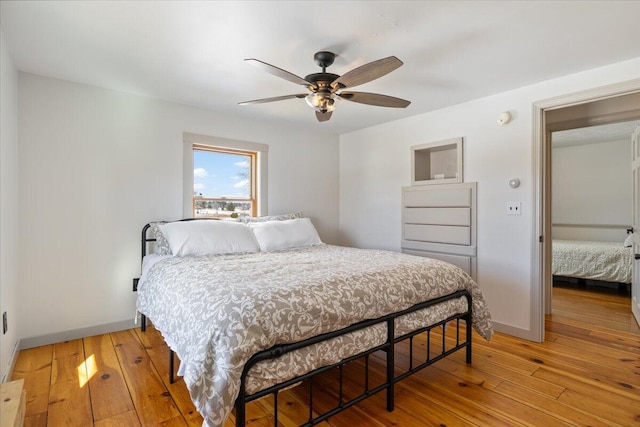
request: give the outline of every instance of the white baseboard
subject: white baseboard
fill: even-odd
[[[492,321],[495,332],[499,332],[529,341],[538,342],[533,331],[516,327],[510,325],[504,324],[498,322]]]
[[[19,352],[20,340],[18,340],[15,344],[15,345],[12,351],[7,368],[7,369],[4,373],[0,382],[3,383],[7,382],[7,381],[11,376],[16,363]]]
[[[22,350],[76,339],[113,332],[134,328],[136,325],[132,319],[123,321],[83,328],[27,338],[20,340],[20,345],[19,349]]]

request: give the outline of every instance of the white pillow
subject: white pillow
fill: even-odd
[[[261,251],[272,251],[302,247],[322,244],[318,234],[309,217],[289,220],[279,221],[273,221],[250,223],[249,226],[255,236]]]
[[[195,220],[193,221],[182,221],[167,223],[160,226],[162,231],[169,243],[171,253],[177,256],[194,255],[258,252],[259,247],[250,229],[244,224],[236,222],[209,220]]]

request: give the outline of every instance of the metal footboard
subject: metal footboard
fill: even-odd
[[[471,296],[468,291],[462,290],[449,295],[417,304],[408,309],[375,319],[361,322],[340,330],[320,335],[292,344],[278,345],[255,354],[245,365],[241,379],[241,387],[235,406],[236,427],[246,426],[246,404],[265,396],[272,395],[274,400],[274,426],[278,426],[278,392],[302,381],[308,380],[308,400],[309,414],[308,421],[301,426],[313,426],[381,391],[386,389],[386,405],[389,412],[394,411],[394,387],[395,383],[413,374],[461,349],[466,347],[466,363],[471,363],[471,344],[472,340],[471,315]],[[247,377],[252,367],[262,361],[276,358],[293,351],[358,330],[381,323],[387,323],[387,338],[385,343],[331,365],[325,366],[255,393],[247,396],[245,389]],[[454,315],[444,320],[411,332],[399,337],[394,337],[395,319],[406,314],[436,305],[443,302],[465,296],[467,300],[467,312]],[[332,409],[315,417],[313,411],[313,394],[312,389],[313,377],[334,368],[340,368],[338,404]],[[348,363],[361,358],[365,359],[365,387],[361,394],[349,400],[344,401],[342,368]],[[375,387],[369,388],[368,356],[378,351],[386,351],[386,380]],[[444,331],[442,335],[441,352],[435,356],[431,356],[431,331],[436,328],[443,327],[451,322],[455,325],[455,345],[447,349]],[[409,339],[409,369],[395,376],[395,345]],[[426,334],[427,353],[424,361],[414,366],[413,359],[414,338],[422,333]],[[464,339],[460,335],[460,320],[465,322],[466,329]]]

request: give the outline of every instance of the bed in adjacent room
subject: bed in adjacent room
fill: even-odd
[[[144,319],[148,317],[180,359],[180,369],[195,405],[208,426],[222,426],[235,405],[237,425],[244,425],[244,404],[265,395],[273,395],[310,377],[313,373],[343,364],[352,358],[382,350],[386,353],[388,379],[384,383],[352,402],[344,402],[336,409],[312,420],[319,422],[378,391],[387,390],[387,409],[393,410],[393,385],[399,380],[458,350],[467,349],[467,363],[471,363],[471,325],[483,338],[490,339],[492,330],[488,308],[476,283],[459,268],[441,261],[393,252],[339,247],[322,243],[309,218],[296,218],[245,224],[220,221],[185,221],[154,224],[155,238],[146,236],[149,224],[142,230],[143,257],[148,242],[157,240],[158,253],[144,257],[143,272],[139,282],[137,306]],[[454,344],[446,344],[442,334],[442,354],[431,357],[402,374],[394,373],[394,345],[447,324],[456,328]]]
[[[582,241],[566,240],[554,240],[552,244],[552,268],[554,276],[569,277],[590,280],[594,280],[627,284],[632,282],[632,269],[633,257],[632,248],[625,243],[619,242]]]

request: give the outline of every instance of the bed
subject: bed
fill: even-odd
[[[245,425],[245,404],[266,395],[274,395],[276,411],[274,425],[277,425],[277,395],[279,391],[295,385],[324,370],[336,368],[357,357],[364,357],[381,350],[386,353],[387,377],[384,383],[347,402],[343,400],[332,410],[315,417],[310,412],[308,426],[318,423],[375,393],[387,390],[387,410],[393,410],[393,389],[397,381],[459,350],[466,349],[466,363],[471,363],[471,326],[486,339],[491,339],[492,329],[489,311],[477,284],[459,268],[441,261],[392,252],[341,247],[322,243],[307,217],[244,225],[258,243],[258,250],[249,250],[234,232],[246,233],[235,224],[233,232],[225,237],[235,250],[217,247],[212,253],[179,255],[181,248],[189,245],[181,234],[179,245],[170,244],[177,256],[165,254],[146,255],[147,244],[159,238],[146,236],[151,225],[146,225],[142,232],[143,273],[137,285],[137,308],[144,322],[149,318],[181,361],[179,371],[206,426],[222,426],[235,406],[236,425]],[[434,357],[427,352],[427,359],[402,373],[394,372],[394,351],[396,343],[424,334],[429,338],[431,329],[447,326],[455,327],[455,343],[448,345],[442,333],[442,353]],[[189,226],[216,228],[215,237],[219,238],[223,222],[190,221]],[[163,227],[173,227],[178,222],[169,222]],[[200,231],[196,239],[204,240]]]
[[[554,240],[552,244],[552,268],[554,276],[622,283],[629,284],[632,280],[632,268],[633,258],[632,249],[621,242],[574,241],[570,240]]]

